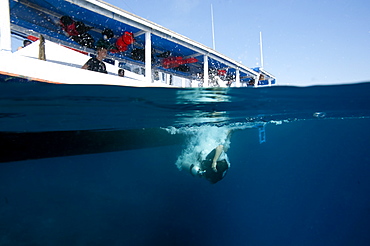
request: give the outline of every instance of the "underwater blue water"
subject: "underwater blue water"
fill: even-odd
[[[213,89],[128,88],[111,86],[78,86],[41,84],[14,79],[0,82],[0,245],[225,245],[370,245],[370,129],[370,83],[347,85],[297,88],[292,87]],[[178,170],[175,164],[184,149],[191,148],[192,140],[200,132],[216,129],[234,129],[228,154],[232,166],[224,179],[213,185],[204,180]],[[260,144],[259,131],[264,126],[267,141]],[[31,153],[43,149],[36,156]]]

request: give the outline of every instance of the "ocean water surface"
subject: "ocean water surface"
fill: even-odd
[[[111,86],[51,85],[18,79],[1,79],[0,90],[0,245],[243,245],[370,245],[370,129],[370,83],[331,86],[209,89],[130,88]],[[179,170],[176,164],[184,152],[197,151],[215,144],[229,130],[233,131],[228,152],[231,168],[223,180],[214,184]]]

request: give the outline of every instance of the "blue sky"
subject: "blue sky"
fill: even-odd
[[[211,7],[212,3],[214,14],[216,50],[250,67],[260,66],[259,33],[263,34],[264,68],[276,76],[279,85],[295,85],[304,86],[309,85],[349,83],[370,81],[370,8],[370,1],[364,0],[345,1],[341,0],[333,1],[317,0],[305,1],[283,0],[277,1],[269,0],[259,1],[237,0],[137,0],[126,1],[118,0],[105,0],[109,3],[154,22],[212,48]]]

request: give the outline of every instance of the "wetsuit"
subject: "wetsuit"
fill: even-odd
[[[214,184],[218,182],[224,178],[230,166],[230,164],[227,156],[225,152],[223,150],[217,161],[217,172],[215,172],[212,168],[212,164],[216,151],[216,149],[214,149],[207,155],[206,159],[201,162],[201,166],[200,167],[202,175],[205,178],[210,182]]]
[[[88,60],[86,64],[87,64],[87,69],[89,70],[107,74],[106,68],[105,64],[101,61],[100,61],[96,58],[92,58]]]

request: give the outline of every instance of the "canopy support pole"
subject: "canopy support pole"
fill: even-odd
[[[211,19],[212,23],[212,36],[213,46],[213,50],[214,50],[216,49],[215,44],[215,36],[214,23],[213,8],[212,3],[211,6],[211,17],[212,21]]]
[[[263,52],[262,36],[262,32],[260,32],[260,53],[261,65],[260,63],[262,69],[264,67]]]
[[[208,61],[208,56],[206,55],[204,55],[204,69],[203,84],[203,88],[206,85],[207,88],[209,85],[209,79],[208,68],[209,70]]]
[[[11,52],[11,36],[10,19],[10,15],[9,0],[1,0],[0,3],[0,51],[4,51]]]
[[[149,83],[153,82],[152,81],[151,74],[152,76],[151,65],[151,33],[149,32],[145,32],[145,80]]]

